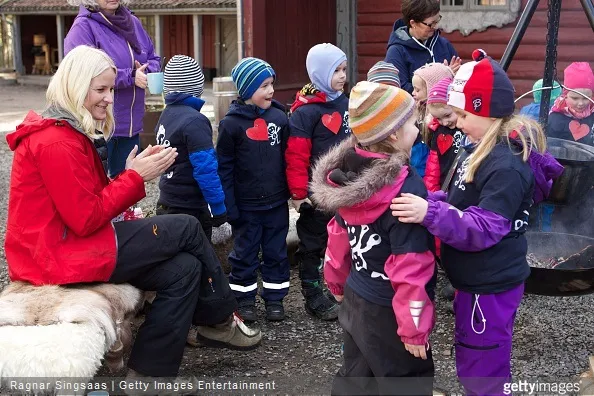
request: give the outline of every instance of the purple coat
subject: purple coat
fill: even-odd
[[[89,45],[105,51],[114,61],[117,69],[114,100],[115,136],[120,137],[132,137],[142,132],[145,101],[145,90],[135,86],[133,74],[135,59],[141,64],[150,63],[145,72],[157,72],[160,68],[160,57],[154,54],[154,45],[138,18],[132,16],[135,26],[136,34],[142,51],[138,53],[133,51],[126,40],[112,28],[109,22],[98,12],[93,12],[81,6],[73,25],[65,38],[64,45],[65,54],[80,45]]]

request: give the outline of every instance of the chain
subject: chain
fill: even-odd
[[[562,3],[562,0],[548,0],[548,12],[546,50],[545,65],[543,81],[543,87],[553,87],[553,81],[557,81],[557,55],[558,33]],[[541,125],[545,126],[547,125],[550,102],[551,90],[547,89],[542,91],[540,111],[539,117]]]

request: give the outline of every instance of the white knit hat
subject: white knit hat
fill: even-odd
[[[175,55],[170,59],[165,68],[164,75],[164,83],[163,87],[165,95],[174,92],[190,94],[196,97],[201,97],[204,87],[204,76],[202,71],[195,59],[184,55]]]

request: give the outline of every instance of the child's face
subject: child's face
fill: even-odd
[[[453,129],[456,127],[457,119],[458,117],[451,106],[443,105],[435,105],[431,104],[427,106],[430,113],[434,118],[438,120],[439,124],[448,128]]]
[[[274,81],[273,77],[270,77],[263,81],[263,82],[253,95],[250,100],[246,101],[247,103],[251,103],[262,109],[266,110],[271,107],[272,102],[272,98],[274,93],[273,82]]]
[[[577,93],[569,91],[566,97],[566,102],[569,107],[573,110],[579,112],[586,110],[591,103],[588,99],[581,95]],[[582,93],[591,99],[593,93],[591,89],[576,89],[575,91]]]
[[[342,91],[346,82],[347,72],[346,74],[347,66],[347,62],[345,61],[339,65],[335,70],[332,77],[331,84],[331,88],[335,91]]]
[[[474,143],[479,142],[485,135],[496,119],[478,116],[458,108],[453,108],[457,116],[457,121],[456,125],[458,129],[462,130],[467,137]]]
[[[401,128],[397,132],[390,136],[392,139],[394,146],[408,153],[410,153],[416,139],[419,133],[419,129],[415,126],[415,117],[411,116]]]
[[[413,91],[412,95],[416,102],[418,103],[426,99],[427,99],[427,95],[426,84],[423,79],[417,76],[418,75],[413,75],[412,82],[413,87]]]

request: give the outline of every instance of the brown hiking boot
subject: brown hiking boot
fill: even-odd
[[[257,348],[261,342],[262,335],[260,329],[252,329],[246,326],[242,319],[234,312],[225,323],[212,326],[198,326],[196,329],[196,338],[197,344],[210,347],[231,349],[236,350],[251,350]]]

